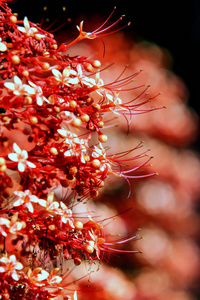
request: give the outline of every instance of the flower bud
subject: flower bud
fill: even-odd
[[[13,55],[11,58],[13,64],[19,64],[20,62],[20,57],[17,55]]]
[[[90,254],[92,254],[94,252],[94,248],[90,245],[87,245],[84,247],[86,251]]]
[[[82,230],[83,228],[83,223],[80,221],[76,221],[74,225],[76,230]]]
[[[4,158],[2,157],[0,157],[0,166],[2,166],[6,164],[6,162]]]
[[[94,159],[91,164],[92,164],[92,165],[95,169],[99,169],[99,168],[101,164],[101,163],[98,159]]]
[[[102,134],[98,136],[98,138],[101,143],[105,143],[107,140],[108,139],[106,135]]]
[[[38,121],[37,117],[33,116],[31,117],[30,118],[30,122],[33,124],[37,124],[38,122]]]
[[[13,16],[10,16],[10,22],[14,24],[17,23],[17,17],[15,15],[11,15]]]
[[[94,60],[92,63],[93,67],[97,68],[101,66],[101,62],[98,60]]]
[[[50,149],[50,153],[55,156],[58,155],[58,151],[55,147],[51,147]]]
[[[90,118],[87,114],[83,114],[81,117],[81,121],[87,123],[90,119]]]

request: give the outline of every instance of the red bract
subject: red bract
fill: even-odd
[[[106,129],[105,122],[111,122],[110,113],[115,117],[123,115],[129,124],[132,115],[157,109],[149,106],[145,110],[143,106],[155,98],[147,95],[148,85],[132,86],[134,78],[139,75],[140,71],[128,76],[124,76],[126,69],[110,83],[105,83],[101,77],[105,68],[100,69],[101,65],[100,61],[81,56],[71,57],[65,53],[68,48],[83,39],[92,39],[110,34],[107,31],[117,24],[121,18],[105,29],[104,26],[113,14],[97,29],[90,33],[83,32],[83,22],[78,28],[80,36],[71,43],[58,46],[54,36],[30,21],[25,17],[23,21],[18,20],[16,15],[9,9],[5,1],[0,1],[0,64],[0,88],[1,94],[0,105],[0,149],[1,153],[0,162],[0,242],[2,254],[0,261],[0,274],[1,299],[64,299],[66,295],[63,270],[67,261],[72,261],[76,267],[83,261],[102,261],[105,253],[126,252],[130,253],[139,252],[117,249],[113,247],[136,240],[136,235],[110,241],[104,231],[103,222],[96,222],[89,213],[83,218],[73,213],[73,209],[78,203],[98,196],[98,192],[109,175],[130,179],[151,176],[157,173],[143,173],[142,169],[150,165],[147,151],[135,155],[131,153],[141,148],[142,143],[130,150],[115,154],[107,154],[107,148],[102,145],[109,138],[102,130]],[[132,99],[124,101],[119,97],[120,92],[130,91],[138,89],[138,94]],[[60,200],[59,190],[69,193],[69,197]],[[60,263],[62,267],[60,271],[54,266]],[[17,255],[18,261],[13,253]]]

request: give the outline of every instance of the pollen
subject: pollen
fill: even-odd
[[[30,96],[26,96],[25,99],[25,104],[31,105],[32,103],[32,98]]]
[[[77,266],[81,264],[81,262],[82,262],[80,257],[75,257],[74,260],[74,264]]]

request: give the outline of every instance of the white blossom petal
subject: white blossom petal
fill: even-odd
[[[15,162],[18,162],[18,155],[15,153],[9,153],[8,155],[9,159]]]
[[[21,154],[21,150],[19,146],[15,143],[13,143],[13,147],[14,151],[18,154]]]
[[[25,202],[21,199],[16,200],[13,204],[13,206],[19,206],[23,204]]]
[[[17,76],[15,75],[13,79],[14,79],[15,84],[20,85],[22,85],[22,83],[21,79]]]
[[[36,165],[29,161],[26,161],[26,164],[31,168],[36,168]]]
[[[26,203],[26,207],[28,208],[29,212],[33,213],[34,212],[33,205],[29,202],[30,203]]]
[[[19,279],[19,277],[16,272],[12,272],[12,273],[11,277],[15,280],[18,281]]]
[[[15,264],[15,268],[16,270],[20,270],[23,269],[23,265],[19,262],[16,262]]]
[[[15,90],[15,84],[11,82],[5,82],[4,85],[5,87],[13,91]]]
[[[4,267],[0,267],[0,273],[1,273],[5,272],[5,268]]]
[[[53,75],[57,78],[55,79],[59,79],[59,81],[62,77],[62,74],[56,69],[52,69],[52,71]]]
[[[25,170],[26,164],[22,162],[19,162],[18,165],[18,169],[20,172],[24,172]]]

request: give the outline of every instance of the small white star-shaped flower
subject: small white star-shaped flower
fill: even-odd
[[[44,96],[43,97],[43,92],[41,87],[36,85],[32,82],[29,81],[30,87],[31,85],[34,90],[34,94],[36,95],[36,103],[40,106],[42,106],[44,101],[48,102],[49,103],[48,99]]]
[[[23,265],[20,262],[16,261],[16,257],[15,255],[11,255],[9,258],[4,256],[0,258],[0,262],[4,264],[5,264],[5,266],[1,266],[0,269],[0,273],[10,272],[12,278],[17,281],[19,280],[19,277],[17,273],[16,274],[16,270],[20,270],[23,269]]]
[[[14,94],[18,96],[23,95],[30,95],[35,94],[35,90],[33,88],[26,84],[23,84],[21,80],[18,76],[15,75],[13,79],[15,81],[13,82],[5,82],[4,85],[7,88],[13,91],[13,95]]]
[[[61,83],[68,86],[78,84],[78,78],[76,77],[70,77],[70,75],[72,75],[76,76],[76,71],[72,70],[69,66],[65,68],[62,73],[56,69],[52,69],[52,72],[56,80]]]
[[[39,203],[40,199],[36,196],[31,194],[32,193],[28,190],[23,191],[25,192],[21,191],[15,191],[14,194],[19,197],[18,198],[13,204],[13,206],[17,206],[24,205],[32,214],[34,211],[33,207],[32,202],[35,203]]]
[[[18,169],[20,172],[24,172],[27,166],[31,168],[35,168],[36,166],[32,162],[28,161],[27,162],[28,154],[26,150],[21,150],[17,144],[15,143],[13,144],[13,148],[15,152],[16,153],[9,153],[8,155],[9,159],[15,162],[18,162]]]

